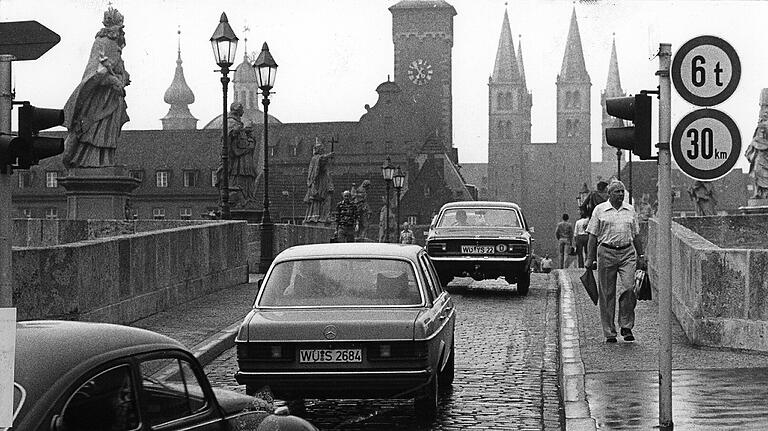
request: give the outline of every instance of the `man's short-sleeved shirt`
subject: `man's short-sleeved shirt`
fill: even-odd
[[[634,209],[624,201],[618,210],[611,205],[610,200],[597,205],[594,210],[586,230],[587,232],[596,236],[599,244],[607,244],[612,246],[619,247],[631,244],[634,237],[639,233],[639,226],[636,219]]]

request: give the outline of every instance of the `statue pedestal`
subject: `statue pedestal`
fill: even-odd
[[[743,207],[739,207],[740,212],[743,214],[768,214],[768,199],[748,199],[748,205]]]
[[[256,224],[261,223],[262,215],[263,211],[254,209],[236,208],[238,209],[230,209],[230,216],[231,220],[244,220],[251,224]]]
[[[58,179],[58,184],[65,188],[65,193],[67,197],[67,219],[116,219],[121,220],[125,219],[126,204],[132,191],[140,185],[141,181],[128,175],[125,165],[116,166],[70,169],[66,177]]]

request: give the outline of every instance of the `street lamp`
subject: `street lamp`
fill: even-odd
[[[386,187],[386,204],[385,235],[385,242],[389,242],[390,238],[389,231],[390,201],[390,195],[389,191],[390,183],[393,179],[395,171],[395,167],[391,165],[391,160],[389,156],[387,156],[384,164],[381,168],[383,177],[385,181]]]
[[[393,176],[393,181],[394,187],[396,191],[396,202],[397,206],[396,213],[396,223],[397,229],[399,229],[400,223],[400,197],[401,191],[403,187],[405,179],[405,175],[398,165],[396,172]]]
[[[222,12],[218,26],[210,39],[216,64],[221,68],[222,77],[221,79],[223,94],[222,132],[223,136],[221,153],[222,167],[222,177],[219,182],[221,207],[221,217],[224,219],[230,219],[229,193],[229,183],[228,148],[229,144],[228,133],[227,110],[227,97],[229,78],[228,79],[229,67],[233,64],[236,52],[238,39],[229,24],[226,14]]]
[[[262,92],[262,104],[264,108],[263,131],[264,129],[264,156],[263,177],[264,189],[263,212],[260,228],[261,232],[261,243],[260,272],[265,273],[271,264],[273,253],[273,225],[270,218],[269,209],[269,182],[268,119],[269,96],[275,82],[276,70],[278,66],[269,51],[267,43],[265,42],[259,55],[253,65],[256,72],[258,86]]]

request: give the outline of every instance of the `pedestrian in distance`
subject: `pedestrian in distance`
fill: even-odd
[[[541,260],[541,272],[544,273],[550,273],[552,269],[552,260],[549,255],[550,254],[545,254],[545,255]]]
[[[597,262],[599,304],[603,333],[607,343],[615,343],[617,334],[615,324],[616,297],[619,303],[618,321],[624,341],[630,342],[635,340],[632,330],[634,326],[636,299],[634,288],[634,278],[637,267],[647,267],[641,241],[638,236],[639,227],[633,207],[624,201],[625,187],[621,181],[615,181],[607,186],[608,200],[596,206],[586,229],[589,235],[586,267],[592,269]]]
[[[404,222],[402,225],[402,229],[400,233],[399,242],[402,244],[415,244],[415,238],[408,222]]]
[[[588,217],[591,217],[594,209],[599,203],[605,202],[608,198],[607,189],[608,183],[604,181],[599,181],[597,184],[597,190],[590,192],[588,196],[584,200],[579,209],[586,211]]]
[[[345,190],[342,194],[342,201],[337,204],[336,212],[337,234],[337,242],[355,242],[355,229],[358,219],[357,207],[351,199],[351,191]]]
[[[555,235],[558,241],[559,266],[561,269],[565,267],[565,263],[568,256],[573,245],[573,237],[574,235],[573,226],[569,221],[569,215],[565,212],[562,216],[562,221],[557,224]]]
[[[580,219],[576,221],[574,228],[576,253],[577,257],[577,263],[579,268],[584,268],[584,260],[586,256],[586,250],[589,236],[586,230],[589,220],[587,213],[582,209],[580,209]]]

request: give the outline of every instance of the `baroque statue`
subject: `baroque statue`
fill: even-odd
[[[334,186],[330,174],[330,163],[334,156],[333,152],[325,153],[325,148],[323,144],[317,140],[313,147],[313,155],[310,161],[307,178],[307,191],[303,201],[307,204],[307,211],[304,219],[304,223],[329,223],[331,196],[334,190]]]
[[[717,215],[715,208],[717,202],[714,188],[711,182],[696,180],[693,185],[688,188],[689,197],[694,201],[697,216]]]
[[[122,50],[125,46],[124,17],[119,11],[110,6],[103,16],[103,28],[97,32],[82,79],[69,98],[64,108],[64,126],[68,129],[62,161],[66,168],[113,166],[117,139],[120,134],[122,126],[129,120],[125,98],[125,87],[130,84],[130,78],[122,59]]]
[[[235,102],[230,105],[230,110],[227,116],[228,134],[229,139],[228,146],[229,184],[231,201],[233,208],[246,208],[251,207],[257,203],[256,190],[257,172],[255,152],[256,148],[256,143],[252,133],[252,125],[244,125],[242,118],[244,110],[243,105],[239,102]]]
[[[746,150],[745,155],[750,164],[749,173],[754,182],[754,193],[751,199],[768,199],[768,88],[761,90],[759,119],[756,130],[751,141]]]

